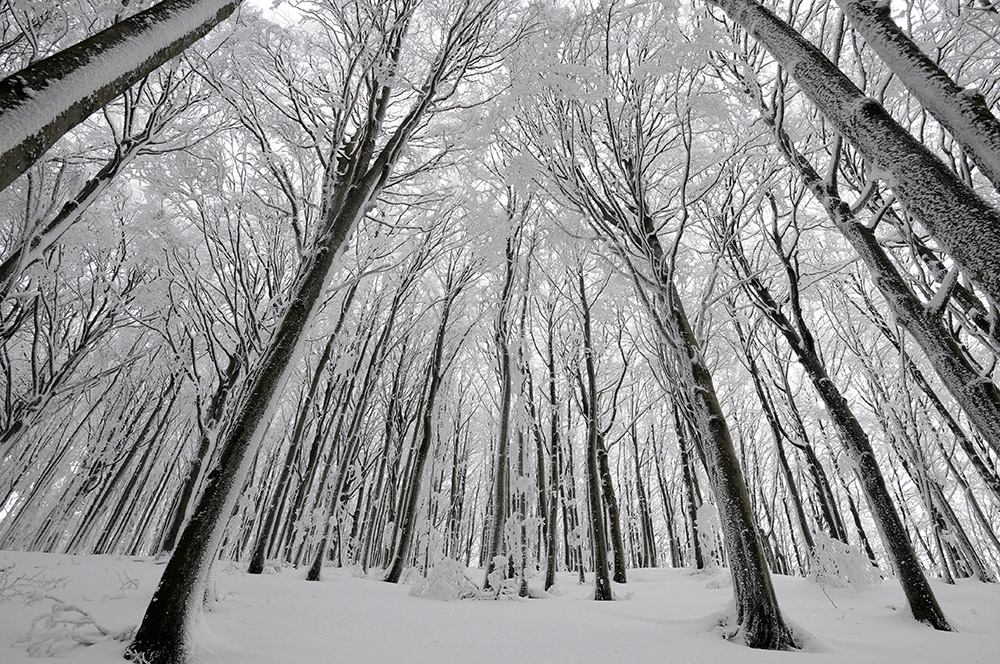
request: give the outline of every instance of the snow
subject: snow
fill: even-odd
[[[126,75],[140,63],[149,60],[152,55],[168,48],[183,36],[211,19],[233,0],[202,0],[175,12],[170,13],[152,30],[146,29],[136,38],[114,44],[102,52],[87,52],[85,65],[55,80],[49,80],[39,89],[32,90],[29,101],[3,110],[3,131],[0,135],[0,153],[5,153],[41,132],[46,125],[65,112],[75,102],[95,95],[110,82]]]
[[[303,570],[288,569],[260,576],[245,575],[242,566],[223,562],[214,577],[220,600],[199,628],[199,661],[208,664],[266,663],[327,664],[332,658],[344,662],[476,663],[545,662],[599,663],[726,662],[878,663],[893,664],[994,662],[1000,649],[999,586],[964,580],[953,586],[935,582],[934,589],[959,633],[936,632],[909,619],[898,584],[892,579],[868,588],[827,588],[803,579],[774,576],[775,586],[785,615],[810,644],[806,652],[778,653],[751,650],[722,638],[719,623],[731,601],[731,589],[719,582],[725,568],[706,573],[668,569],[632,569],[627,586],[616,586],[617,602],[586,601],[593,588],[577,584],[573,573],[561,573],[551,593],[532,592],[543,599],[512,601],[439,601],[413,596],[409,585],[394,585],[353,575],[351,570],[327,568],[323,582],[305,582]],[[34,618],[50,613],[52,600],[29,601],[31,593],[52,595],[89,613],[107,632],[123,632],[139,621],[164,566],[149,559],[0,552],[0,609],[0,661],[9,664],[49,661],[28,656],[25,643],[12,645],[28,633]],[[126,643],[105,638],[92,646],[72,645],[52,661],[100,664],[119,663]],[[13,580],[35,577],[21,583],[21,593],[9,588]],[[35,629],[35,639],[45,635],[41,625]],[[472,570],[468,576],[481,579],[481,571]],[[409,580],[416,585],[421,579],[413,573]],[[92,636],[97,632],[77,627]]]

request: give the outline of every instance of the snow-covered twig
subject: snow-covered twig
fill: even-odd
[[[24,646],[30,657],[45,657],[52,656],[77,645],[89,646],[106,640],[127,641],[133,637],[136,627],[132,625],[120,630],[110,629],[100,624],[89,612],[50,594],[45,594],[42,598],[53,602],[50,612],[35,618],[28,633],[13,645]]]

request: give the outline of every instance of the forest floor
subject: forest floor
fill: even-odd
[[[304,581],[305,570],[288,569],[261,576],[246,575],[241,566],[221,564],[214,581],[220,598],[199,632],[200,659],[206,664],[435,663],[553,663],[784,662],[790,664],[877,663],[996,663],[1000,649],[1000,586],[965,580],[952,587],[936,581],[933,588],[958,633],[940,633],[916,623],[909,617],[898,585],[892,579],[867,588],[836,588],[797,578],[773,577],[784,614],[806,638],[807,646],[802,652],[776,653],[751,650],[725,639],[719,623],[731,601],[728,573],[665,569],[630,569],[628,584],[614,587],[619,602],[587,602],[592,587],[579,585],[572,574],[561,574],[554,592],[537,599],[498,601],[441,601],[410,595],[413,585],[390,585],[345,569],[327,568],[320,584]],[[131,628],[139,621],[164,565],[153,560],[112,556],[69,556],[0,551],[0,663],[42,662],[55,653],[54,662],[119,663]],[[90,621],[121,640],[104,637]]]

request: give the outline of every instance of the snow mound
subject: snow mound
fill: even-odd
[[[881,571],[862,553],[856,548],[837,540],[817,533],[815,549],[812,556],[808,578],[817,584],[838,588],[863,588],[879,585],[883,577]]]
[[[416,584],[410,591],[411,596],[440,601],[447,601],[478,598],[480,594],[479,587],[468,578],[465,566],[456,560],[444,559],[434,565],[429,571],[426,577]]]

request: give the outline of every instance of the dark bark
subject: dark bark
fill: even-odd
[[[939,630],[948,631],[952,629],[944,615],[922,570],[878,465],[869,438],[854,415],[849,403],[827,374],[798,302],[798,276],[775,234],[773,239],[788,278],[794,323],[787,317],[761,280],[751,269],[738,242],[730,244],[730,250],[743,275],[742,286],[764,315],[785,339],[818,394],[837,429],[840,439],[855,465],[870,508],[879,528],[886,550],[891,557],[914,618]]]
[[[0,142],[0,190],[4,189],[39,159],[60,137],[150,73],[181,53],[233,13],[242,0],[165,0],[150,8],[116,23],[93,36],[51,56],[36,62],[0,82],[0,127],[4,128]]]
[[[429,378],[426,397],[419,427],[419,439],[411,472],[409,484],[400,515],[400,535],[391,564],[383,581],[391,583],[398,583],[404,570],[410,551],[417,521],[417,511],[425,465],[434,439],[434,422],[437,397],[441,387],[447,367],[444,361],[444,351],[447,328],[452,308],[464,285],[462,276],[450,271],[446,289],[447,293],[428,368]]]
[[[838,0],[838,4],[852,26],[924,108],[954,136],[971,159],[993,184],[995,188],[1000,189],[1000,122],[994,117],[981,92],[977,90],[963,90],[892,21],[889,4],[870,0]]]
[[[600,435],[600,425],[598,420],[596,366],[591,334],[591,312],[587,299],[584,279],[582,269],[578,276],[578,284],[582,318],[581,324],[584,338],[584,358],[586,381],[581,400],[587,429],[587,444],[586,465],[592,553],[594,561],[595,577],[594,599],[598,601],[611,601],[613,597],[608,571],[607,544],[601,493],[602,489],[599,465]]]
[[[730,17],[766,48],[790,73],[804,93],[832,123],[878,170],[891,176],[893,190],[910,214],[920,221],[942,246],[981,286],[994,302],[1000,302],[1000,223],[1000,213],[982,199],[925,146],[906,131],[875,101],[860,91],[849,78],[818,49],[767,9],[753,0],[712,0]]]
[[[512,358],[509,341],[511,324],[509,317],[512,308],[514,279],[520,227],[507,238],[504,282],[500,294],[500,307],[495,325],[494,338],[497,350],[500,385],[500,421],[493,468],[492,511],[490,517],[485,559],[486,571],[483,585],[484,591],[491,588],[490,575],[496,570],[496,560],[501,551],[504,527],[507,516],[508,490],[508,452],[510,436],[512,393]],[[516,212],[516,204],[509,192],[508,217],[512,219]]]

